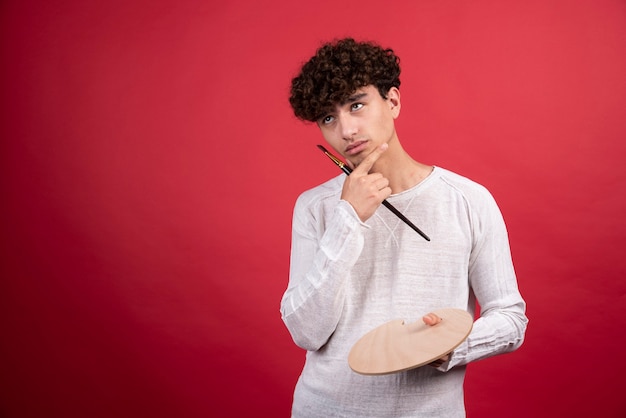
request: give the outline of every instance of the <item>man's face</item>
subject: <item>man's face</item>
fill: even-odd
[[[383,99],[376,87],[370,85],[356,90],[344,103],[338,103],[332,111],[317,121],[324,138],[333,149],[356,166],[373,150],[382,143],[389,142],[396,136],[394,120],[398,116],[400,107],[399,92],[395,87],[389,90],[387,99]]]

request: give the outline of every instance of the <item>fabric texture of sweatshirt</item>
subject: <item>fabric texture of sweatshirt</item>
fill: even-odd
[[[294,209],[289,283],[281,302],[281,316],[295,343],[307,351],[305,364],[295,389],[292,411],[292,417],[465,417],[463,386],[466,364],[498,354],[513,351],[522,344],[526,328],[525,303],[519,293],[504,220],[492,195],[480,184],[437,166],[429,176],[413,188],[391,196],[387,200],[430,237],[429,243],[382,205],[365,223],[361,221],[350,204],[340,199],[345,174],[303,193],[298,199]],[[393,374],[374,376],[359,375],[350,369],[347,359],[353,344],[366,333],[391,320],[402,319],[409,323],[420,320],[427,313],[443,308],[460,308],[476,316],[476,302],[480,307],[480,315],[475,321],[469,337],[453,351],[451,358],[439,368],[427,366]]]

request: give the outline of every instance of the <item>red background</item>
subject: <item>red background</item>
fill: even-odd
[[[304,359],[280,321],[279,302],[287,283],[291,212],[297,194],[339,172],[314,146],[322,140],[317,128],[295,121],[287,104],[289,80],[323,40],[349,35],[393,47],[401,57],[403,112],[397,124],[401,141],[418,160],[457,171],[486,185],[495,194],[507,222],[521,290],[528,303],[529,326],[525,345],[515,353],[470,365],[466,386],[468,417],[625,417],[624,351],[626,318],[625,246],[626,68],[626,3],[622,0],[588,0],[344,2],[239,1],[6,1],[0,5],[1,79],[1,161],[0,415],[7,417],[125,417],[288,416],[292,391]]]

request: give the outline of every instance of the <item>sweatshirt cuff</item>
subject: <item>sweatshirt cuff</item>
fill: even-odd
[[[354,209],[347,201],[341,200],[336,207],[332,218],[325,233],[320,242],[320,246],[323,251],[330,260],[341,260],[351,265],[355,263],[361,253],[364,243],[363,228],[371,228],[361,221]]]

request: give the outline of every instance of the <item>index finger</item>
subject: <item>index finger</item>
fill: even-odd
[[[370,170],[374,164],[380,156],[388,147],[388,143],[383,143],[375,149],[356,167],[354,171],[359,171],[358,175],[359,174],[368,174]]]

